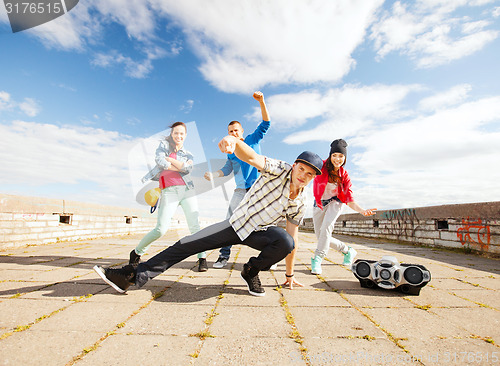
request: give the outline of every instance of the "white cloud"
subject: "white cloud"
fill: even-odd
[[[92,43],[102,30],[102,26],[101,19],[91,10],[92,2],[86,1],[80,1],[76,7],[66,14],[46,23],[26,31],[30,34],[40,39],[43,44],[47,47],[68,50],[72,50],[83,51],[88,43]]]
[[[330,105],[329,96],[322,95],[319,91],[312,90],[310,91],[303,91],[298,93],[282,94],[273,95],[265,100],[269,110],[272,111],[273,128],[276,127],[280,129],[296,128],[306,123],[308,119],[314,118],[322,115],[327,112]],[[260,107],[254,107],[254,111],[250,116],[246,116],[247,119],[257,120],[261,119],[261,111]],[[293,108],[289,107],[293,104]]]
[[[480,14],[461,16],[459,12],[481,6],[487,7],[493,1],[418,1],[414,3],[395,2],[390,10],[381,11],[383,0],[312,0],[307,2],[286,0],[262,1],[248,0],[232,1],[220,0],[204,1],[151,0],[137,1],[110,0],[106,1],[90,0],[78,4],[72,11],[52,21],[28,31],[47,46],[67,50],[90,51],[95,55],[91,63],[100,67],[122,66],[130,78],[145,78],[152,72],[155,60],[179,54],[183,47],[179,39],[160,39],[157,33],[166,22],[167,28],[178,27],[185,35],[190,48],[201,59],[200,72],[215,87],[222,91],[247,93],[267,85],[330,83],[337,83],[356,66],[352,53],[365,41],[367,30],[371,26],[371,35],[379,60],[394,51],[407,55],[421,68],[436,67],[477,52],[498,37],[499,32],[491,28],[499,7],[492,7]],[[141,56],[95,51],[105,38],[104,28],[111,23],[121,25]]]
[[[37,101],[31,98],[25,98],[23,102],[19,103],[19,107],[26,115],[30,117],[34,117],[39,114],[39,113],[41,109]]]
[[[391,86],[383,85],[363,86],[346,84],[341,88],[328,90],[323,93],[316,91],[306,92],[288,95],[278,95],[267,98],[270,109],[272,113],[273,126],[280,128],[296,127],[305,124],[307,119],[315,118],[321,120],[311,129],[295,132],[284,139],[285,144],[299,144],[311,141],[331,141],[332,135],[345,138],[363,133],[375,121],[396,120],[409,113],[401,109],[400,103],[410,92],[422,88],[417,85],[395,85]],[[293,112],[299,110],[298,117],[294,119]],[[294,106],[292,112],[290,105]]]
[[[147,58],[141,61],[136,61],[114,50],[106,54],[101,54],[103,53],[96,54],[91,63],[95,66],[106,68],[112,67],[120,64],[124,65],[126,74],[133,78],[143,78],[147,76],[153,69],[151,59]]]
[[[41,108],[36,100],[32,98],[26,98],[21,102],[17,102],[11,98],[10,94],[4,91],[0,91],[0,111],[4,110],[5,111],[9,110],[14,111],[19,111],[25,114],[30,117],[35,117],[41,110]]]
[[[485,28],[489,25],[491,24],[491,22],[483,20],[480,21],[470,22],[469,22],[462,25],[462,30],[464,34],[469,34],[473,33],[478,32]]]
[[[432,31],[423,36],[413,44],[415,47],[412,53],[424,55],[417,61],[417,66],[422,68],[433,67],[449,63],[452,61],[468,56],[480,50],[486,45],[498,37],[499,31],[484,31],[471,34],[460,38],[454,42],[447,34],[446,27],[438,27]]]
[[[94,7],[97,9],[104,19],[113,21],[124,26],[129,37],[134,38],[140,41],[147,41],[154,36],[155,28],[155,13],[150,7],[148,1],[130,1],[116,0],[96,1],[92,1]]]
[[[98,186],[94,192],[81,192],[81,198],[85,197],[85,201],[96,201],[94,194],[108,197],[108,204],[132,205],[135,200],[130,184],[126,155],[135,141],[130,137],[117,132],[87,127],[61,126],[21,121],[17,120],[8,125],[0,124],[0,135],[2,139],[0,146],[0,158],[3,162],[0,166],[0,185],[12,185],[42,187],[49,185],[60,186],[62,191],[64,187],[83,183]]]
[[[52,84],[58,87],[72,92],[76,92],[77,90],[77,89],[71,86],[65,85],[67,84],[60,83],[58,84]]]
[[[162,57],[166,54],[164,50],[158,47],[154,47],[145,50],[146,56],[143,60],[137,61],[114,50],[112,50],[107,53],[98,53],[92,58],[91,64],[98,67],[109,68],[118,65],[123,65],[125,69],[125,73],[130,77],[139,79],[147,77],[149,73],[153,70],[153,66],[152,61]]]
[[[414,92],[429,92],[419,85],[405,86],[391,86],[377,85],[366,87],[347,85],[343,88],[329,90],[325,92],[313,91],[267,98],[274,126],[284,128],[293,127],[287,119],[289,106],[293,105],[301,114],[295,122],[305,127],[302,131],[293,133],[284,139],[285,144],[304,144],[310,141],[329,141],[337,137],[347,138],[352,153],[349,162],[356,200],[364,207],[376,207],[382,209],[398,207],[416,207],[443,204],[500,200],[500,171],[494,168],[497,164],[500,153],[500,96],[471,99],[471,85],[461,84],[415,102],[418,107],[409,112],[405,108],[408,94]],[[311,124],[310,119],[322,121]]]
[[[194,100],[189,100],[191,99],[187,100],[186,101],[183,105],[182,104],[179,108],[180,111],[182,111],[187,114],[190,113],[194,105]]]
[[[307,2],[282,0],[268,1],[181,1],[156,0],[151,2],[166,16],[172,17],[183,30],[193,51],[203,60],[200,70],[206,79],[218,89],[228,92],[250,92],[265,85],[297,83],[336,82],[352,69],[354,62],[351,54],[362,41],[375,11],[383,1],[311,1]]]
[[[465,84],[461,85],[457,85],[442,93],[439,93],[423,99],[419,103],[420,109],[430,111],[434,111],[440,108],[452,106],[461,103],[467,99],[468,95],[472,88],[469,84]]]
[[[361,193],[368,206],[374,206],[377,202],[385,207],[412,207],[452,203],[491,201],[500,200],[500,189],[497,183],[500,178],[500,171],[491,168],[496,166],[500,152],[500,117],[500,97],[493,97],[465,103],[457,107],[441,110],[430,116],[414,118],[405,123],[390,125],[373,129],[367,134],[355,139],[356,145],[362,147],[364,151],[355,155],[353,159],[355,166],[363,175],[356,180],[366,183]]]
[[[128,125],[135,126],[142,123],[143,122],[139,119],[135,117],[130,117],[129,119],[128,117],[126,122]]]
[[[69,50],[84,50],[89,44],[93,44],[102,37],[103,25],[114,22],[123,26],[129,37],[141,41],[147,41],[154,36],[155,22],[154,12],[150,8],[148,1],[134,1],[112,0],[103,1],[98,0],[80,1],[77,6],[65,15],[27,31],[37,37],[48,47]]]
[[[167,52],[163,47],[167,42],[163,41],[161,47],[154,44],[156,22],[154,12],[147,1],[127,2],[120,0],[112,0],[104,1],[92,0],[84,2],[79,2],[75,8],[61,17],[27,31],[41,40],[46,47],[66,50],[70,51],[74,50],[84,52],[101,42],[104,36],[104,27],[109,23],[114,22],[124,27],[128,36],[132,41],[137,43],[137,47],[144,56],[140,59],[135,59],[130,56],[119,54],[115,50],[107,54],[97,53],[90,62],[96,66],[105,67],[120,65],[124,67],[126,75],[133,78],[144,78],[153,70],[152,61],[169,55],[175,55],[179,53],[181,48],[175,41],[171,42]]]
[[[61,126],[16,120],[8,124],[0,124],[0,167],[0,189],[7,193],[37,196],[44,196],[110,205],[145,208],[136,202],[136,193],[142,186],[140,179],[147,171],[147,166],[142,159],[147,159],[148,163],[154,164],[154,154],[158,141],[154,138],[154,143],[150,146],[152,153],[146,157],[143,150],[137,157],[140,162],[139,171],[135,172],[130,164],[130,155],[137,152],[137,146],[144,143],[144,139],[134,138],[117,132],[90,127]],[[225,217],[227,205],[226,195],[230,200],[235,184],[232,178],[226,185],[226,194],[219,188],[209,190],[199,196],[200,216],[221,219]],[[206,162],[195,123],[189,122],[189,148],[201,162]],[[222,167],[225,160],[216,162]],[[220,203],[214,206],[213,202]]]
[[[399,52],[407,55],[421,68],[433,67],[449,63],[454,60],[473,54],[497,38],[500,33],[496,30],[484,30],[492,23],[486,18],[492,16],[492,13],[480,14],[485,18],[471,21],[472,16],[460,17],[455,15],[455,11],[471,9],[475,6],[480,6],[490,3],[490,1],[481,1],[473,2],[462,0],[460,1],[418,1],[414,3],[408,3],[396,2],[390,11],[383,12],[380,20],[373,25],[370,37],[374,42],[375,49],[380,59],[392,52]]]
[[[14,106],[13,105],[11,101],[11,97],[10,94],[4,91],[0,91],[0,111],[10,109]]]

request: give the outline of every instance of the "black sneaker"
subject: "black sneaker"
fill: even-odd
[[[208,266],[207,263],[206,258],[199,258],[198,263],[198,272],[204,272],[208,270]]]
[[[241,272],[241,278],[244,279],[247,284],[248,290],[251,295],[256,296],[265,296],[265,290],[262,288],[260,280],[258,276],[259,271],[254,269],[248,264],[244,264],[243,270]]]
[[[136,254],[135,249],[131,251],[130,254],[129,264],[135,267],[136,268],[140,262],[141,255]]]
[[[127,265],[121,268],[117,269],[108,268],[104,269],[102,267],[95,265],[93,268],[94,270],[103,280],[117,291],[121,293],[125,293],[130,285],[135,284],[135,275],[136,273],[134,267],[131,265]]]

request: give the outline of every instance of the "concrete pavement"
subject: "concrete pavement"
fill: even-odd
[[[310,260],[316,241],[313,233],[301,233],[295,275],[306,287],[290,290],[276,286],[284,281],[284,263],[280,263],[277,270],[260,274],[267,295],[262,298],[250,296],[239,274],[243,265],[257,251],[241,246],[235,246],[228,267],[214,270],[211,265],[217,259],[218,251],[209,253],[209,272],[195,272],[195,255],[175,266],[139,290],[133,288],[125,295],[118,294],[103,282],[91,269],[96,264],[107,266],[124,264],[142,235],[16,248],[0,252],[0,365],[234,365],[326,365],[330,364],[363,365],[383,364],[390,365],[500,365],[500,261],[466,254],[381,241],[341,237],[358,251],[358,258],[379,260],[383,255],[394,255],[399,261],[424,265],[432,272],[432,281],[415,297],[397,292],[362,288],[349,269],[341,265],[341,255],[332,250],[323,266],[323,275],[317,276],[309,274]],[[149,257],[187,233],[180,231],[171,231],[151,247]]]

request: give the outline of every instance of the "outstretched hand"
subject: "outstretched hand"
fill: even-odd
[[[364,216],[371,216],[376,214],[377,208],[371,208],[373,209],[369,209],[365,210],[362,212],[360,213]]]
[[[233,154],[236,148],[236,138],[233,136],[229,135],[225,137],[219,142],[218,146],[222,153]]]
[[[301,287],[305,286],[304,285],[297,281],[296,281],[294,276],[290,277],[286,277],[286,281],[280,286],[285,287],[288,285],[289,289],[292,290],[294,285]]]

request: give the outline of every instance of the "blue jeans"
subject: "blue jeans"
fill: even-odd
[[[243,199],[247,191],[245,189],[237,188],[234,192],[227,211],[226,220],[228,220],[232,215],[234,211],[238,206]],[[219,252],[220,252],[219,256],[222,257],[229,259],[232,245],[222,247]]]
[[[189,230],[193,234],[200,230],[198,215],[199,217],[198,203],[194,189],[189,189],[185,185],[173,186],[164,188],[161,193],[161,198],[158,210],[157,226],[147,234],[142,239],[135,249],[136,254],[143,256],[153,242],[163,236],[169,229],[172,217],[179,205],[183,208]],[[198,253],[198,258],[206,258],[206,253]]]
[[[274,226],[270,227],[265,230],[252,232],[245,240],[241,241],[227,219],[225,221],[209,226],[192,235],[183,238],[145,262],[141,262],[137,267],[136,280],[136,286],[141,287],[149,280],[159,275],[175,264],[190,256],[199,252],[216,249],[230,244],[241,243],[255,249],[261,251],[257,257],[251,257],[248,263],[251,267],[259,271],[264,270],[268,270],[270,266],[284,259],[294,248],[294,242],[293,237],[282,228]]]

